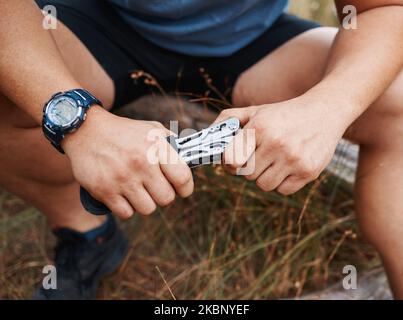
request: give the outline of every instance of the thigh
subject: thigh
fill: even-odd
[[[233,101],[236,106],[259,105],[259,104],[279,102],[299,96],[312,87],[321,80],[325,67],[328,54],[335,36],[337,32],[337,28],[323,27],[319,27],[305,32],[291,39],[281,46],[258,61],[248,69],[241,73],[236,82],[233,92]]]
[[[322,27],[307,31],[293,38],[260,60],[245,71],[238,77],[233,93],[233,101],[236,106],[258,105],[283,101],[297,97],[311,88],[321,80],[324,73],[329,52],[337,32],[337,28]],[[401,72],[389,87],[360,117],[356,119],[346,131],[344,138],[361,145],[371,145],[375,143],[379,143],[385,146],[394,141],[394,136],[390,132],[398,132],[401,127],[401,120],[403,113],[403,108],[401,103],[403,95],[403,72]]]

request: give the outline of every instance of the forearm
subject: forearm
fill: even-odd
[[[0,10],[1,14],[0,25],[0,45],[1,49],[0,58],[0,91],[19,107],[30,115],[38,124],[41,122],[43,105],[50,97],[54,93],[79,86],[65,65],[49,31],[44,29],[42,25],[43,14],[33,1],[18,1],[0,0]]]
[[[341,116],[347,126],[361,115],[388,87],[403,67],[403,6],[386,6],[369,10],[358,15],[358,29],[340,29],[330,53],[325,73],[323,80],[306,93],[320,98],[330,109],[325,111]]]

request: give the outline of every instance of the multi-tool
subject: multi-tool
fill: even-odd
[[[178,137],[174,135],[168,137],[167,140],[173,148],[188,165],[191,168],[201,165],[216,163],[220,163],[222,155],[229,144],[240,128],[240,123],[238,118],[230,118],[229,119],[187,136],[183,137]],[[80,197],[83,207],[89,212],[97,215],[111,213],[111,211],[102,203],[92,197],[82,186],[80,189]]]

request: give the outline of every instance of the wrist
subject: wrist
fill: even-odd
[[[364,99],[351,85],[337,78],[336,78],[329,75],[305,93],[304,95],[321,101],[325,112],[327,112],[339,118],[347,127],[353,123],[369,106],[371,103],[368,99]]]
[[[321,115],[323,119],[329,120],[330,124],[338,126],[343,130],[348,128],[359,116],[361,112],[355,101],[344,95],[327,88],[323,88],[318,86],[319,87],[314,87],[302,95],[301,98],[305,100],[307,107],[315,109],[314,111]]]
[[[104,117],[110,113],[104,109],[104,108],[98,105],[92,105],[86,113],[86,117],[81,126],[74,131],[66,134],[64,138],[61,143],[61,145],[67,156],[75,146],[80,145],[80,143],[98,127]]]

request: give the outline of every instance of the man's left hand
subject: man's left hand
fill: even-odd
[[[337,108],[326,105],[317,98],[302,96],[285,102],[250,107],[226,109],[219,116],[215,122],[222,121],[230,117],[239,117],[243,128],[227,148],[224,154],[224,162],[229,171],[234,174],[244,175],[249,180],[255,180],[258,187],[265,191],[276,190],[285,195],[294,193],[313,180],[317,178],[331,160],[338,142],[349,125],[344,118],[330,110],[337,110]],[[250,138],[250,133],[254,133],[254,139]]]

